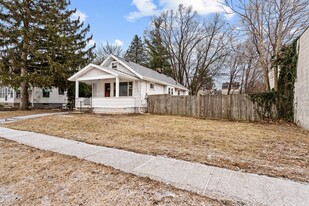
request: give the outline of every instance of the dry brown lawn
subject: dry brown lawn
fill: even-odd
[[[42,109],[37,109],[39,110],[31,110],[23,111],[19,110],[9,111],[0,111],[0,119],[2,119],[14,117],[29,115],[35,114],[48,113],[59,112],[59,110],[54,110],[44,109],[46,110]]]
[[[188,192],[174,188],[156,181],[123,173],[114,169],[79,159],[50,152],[46,152],[5,140],[0,139],[0,205],[95,205],[231,205],[232,203],[228,201],[217,201]]]
[[[309,132],[289,124],[264,124],[206,120],[194,118],[174,116],[144,115],[63,115],[61,116],[53,116],[27,120],[13,123],[5,126],[17,129],[33,131],[100,145],[128,150],[147,154],[160,155],[232,169],[278,177],[283,177],[299,181],[309,182]]]

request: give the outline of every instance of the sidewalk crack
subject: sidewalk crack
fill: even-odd
[[[206,190],[208,186],[212,176],[215,169],[215,168],[214,166],[210,173],[206,183],[203,191],[202,194],[205,195]]]

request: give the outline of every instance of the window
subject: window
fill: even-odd
[[[5,98],[7,101],[7,98],[13,98],[13,93],[14,95],[13,90],[12,88],[0,88],[0,98]]]
[[[16,98],[20,98],[21,97],[21,93],[20,90],[17,90],[16,93]]]
[[[44,88],[42,89],[43,95],[44,98],[49,98],[50,96],[50,90],[46,88]]]
[[[60,95],[64,95],[65,90],[61,88],[58,88],[58,94]]]
[[[0,89],[0,98],[4,98],[4,94],[3,90],[5,89],[1,88]]]
[[[119,96],[133,96],[133,82],[120,82],[119,85]],[[116,96],[116,85],[114,82],[114,96]]]
[[[154,89],[154,83],[150,83],[150,89]]]
[[[168,88],[168,94],[173,95],[173,88]]]
[[[8,96],[9,98],[13,98],[13,89],[10,88],[9,91]]]
[[[113,62],[111,63],[112,67],[113,68],[117,68],[118,63],[117,62]]]

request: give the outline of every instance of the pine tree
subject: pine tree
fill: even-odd
[[[136,35],[135,35],[125,55],[125,58],[128,60],[144,66],[148,66],[148,58],[147,53],[142,40],[141,39],[141,38]]]
[[[16,88],[20,87],[21,91],[21,98],[20,109],[28,109],[28,88],[33,87],[49,87],[56,86],[68,90],[73,87],[68,83],[67,78],[73,74],[79,67],[83,66],[91,60],[93,47],[85,50],[86,44],[90,41],[92,37],[87,38],[87,33],[90,29],[89,25],[85,27],[79,20],[72,20],[71,15],[76,11],[67,9],[70,1],[39,0],[0,0],[0,50],[1,54],[0,75],[0,81],[5,85],[12,86]]]
[[[152,21],[154,27],[152,30],[144,32],[146,33],[145,41],[150,60],[149,61],[149,67],[154,70],[159,71],[158,70],[164,74],[172,77],[173,75],[168,56],[168,53],[162,42],[162,40],[160,32],[160,27],[162,23],[162,19],[161,18],[157,18]]]

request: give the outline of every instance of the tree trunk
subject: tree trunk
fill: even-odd
[[[27,47],[28,39],[25,35],[24,39],[23,46],[21,54],[21,62],[22,60],[21,72],[22,82],[20,83],[21,95],[20,105],[19,109],[22,110],[27,110],[28,108],[28,102],[29,104],[28,95],[28,87],[27,80],[23,78],[27,75],[26,60],[27,62]],[[26,28],[28,24],[26,23],[24,23],[24,24]]]
[[[20,85],[21,95],[20,107],[18,108],[21,110],[27,110],[28,108],[28,102],[29,104],[28,97],[28,86],[25,80],[23,81],[22,81]]]
[[[265,86],[266,91],[270,91],[269,75],[269,72],[267,63],[264,62],[263,57],[260,57],[260,62],[263,69],[263,73]]]

